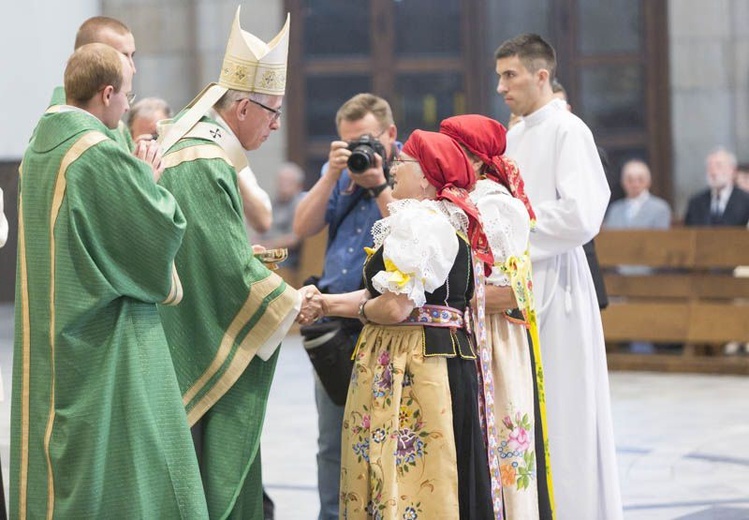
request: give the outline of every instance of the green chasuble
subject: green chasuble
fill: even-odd
[[[123,121],[119,121],[118,127],[116,131],[112,131],[112,137],[126,150],[132,152],[135,147],[131,134],[127,126]],[[64,87],[60,86],[54,89],[47,111],[49,113],[57,111],[61,106],[66,104],[66,96]]]
[[[164,155],[165,170],[158,182],[175,196],[185,214],[188,224],[183,244],[175,259],[184,289],[183,303],[176,307],[159,307],[172,354],[189,422],[202,428],[201,457],[201,471],[211,518],[262,518],[259,443],[268,395],[278,353],[276,348],[297,316],[300,295],[253,256],[243,220],[243,205],[237,184],[237,173],[228,153],[211,136],[235,137],[214,122],[205,118],[207,138],[185,136]]]
[[[202,519],[208,517],[197,461],[177,381],[156,303],[177,304],[183,291],[173,261],[186,229],[183,214],[169,192],[154,183],[151,169],[114,142],[111,132],[96,117],[79,110],[64,109],[43,116],[25,154],[20,171],[18,253],[11,431],[11,517],[15,519],[82,519],[95,518]]]

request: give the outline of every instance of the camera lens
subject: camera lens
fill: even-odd
[[[357,146],[352,152],[347,162],[347,166],[352,173],[361,173],[372,167],[375,163],[373,149],[369,146]]]

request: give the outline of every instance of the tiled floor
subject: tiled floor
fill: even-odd
[[[738,377],[639,373],[611,373],[612,399],[626,520],[730,520],[749,519],[749,378]],[[317,518],[316,467],[315,460],[317,428],[311,367],[296,335],[285,341],[271,395],[262,448],[266,488],[276,503],[276,519],[281,520],[311,520]],[[0,361],[7,399],[10,392],[10,373],[12,353],[12,306],[0,306]],[[0,404],[0,454],[6,479],[9,443],[9,401]]]

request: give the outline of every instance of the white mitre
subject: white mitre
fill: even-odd
[[[289,37],[290,17],[287,13],[286,21],[282,29],[273,39],[266,43],[250,33],[241,29],[240,22],[240,7],[238,7],[232,26],[227,45],[218,83],[211,83],[186,107],[188,111],[173,124],[170,119],[159,123],[160,140],[165,153],[197,123],[229,89],[271,95],[283,95],[285,91]]]

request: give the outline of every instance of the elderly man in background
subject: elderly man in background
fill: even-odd
[[[649,190],[652,181],[650,169],[644,161],[637,159],[631,159],[624,164],[621,171],[621,184],[625,194],[625,198],[613,202],[609,207],[603,224],[603,228],[614,229],[669,229],[671,220],[671,211],[667,201],[651,194]]]
[[[734,187],[737,165],[736,155],[724,148],[718,148],[709,154],[706,160],[706,175],[708,188],[694,195],[689,201],[684,221],[685,226],[746,226],[749,221],[749,193]]]
[[[127,118],[127,125],[132,139],[136,142],[143,140],[149,140],[158,138],[157,125],[158,122],[172,117],[172,113],[171,109],[166,101],[162,99],[154,97],[149,97],[140,100],[132,106]]]

